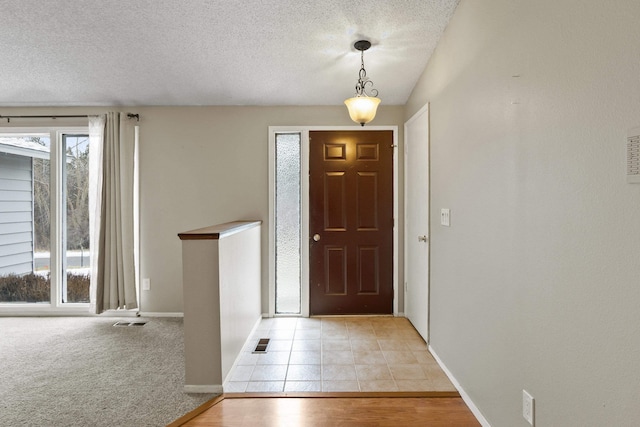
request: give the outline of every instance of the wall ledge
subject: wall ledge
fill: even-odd
[[[262,221],[234,221],[202,228],[180,233],[178,233],[178,237],[182,240],[217,240],[242,231],[261,225]]]

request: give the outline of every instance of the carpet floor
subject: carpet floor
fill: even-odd
[[[112,326],[119,320],[142,320],[95,317],[58,318],[54,317],[14,318],[0,318],[0,426],[48,426],[52,427],[101,426],[137,427],[142,426],[165,426],[213,397],[213,394],[187,394],[183,392],[184,378],[183,319],[149,319],[145,326]]]

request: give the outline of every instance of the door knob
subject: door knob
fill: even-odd
[[[427,242],[428,240],[427,236],[425,235],[423,236],[418,236],[418,241],[421,242]]]
[[[318,242],[321,238],[319,234],[314,234],[313,239],[316,242]]]

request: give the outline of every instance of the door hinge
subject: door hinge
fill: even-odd
[[[396,148],[399,146],[397,145],[392,144],[390,147],[391,148]]]

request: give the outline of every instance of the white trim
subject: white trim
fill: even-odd
[[[275,238],[273,197],[275,173],[274,168],[275,133],[301,133],[301,139],[301,229],[301,317],[309,317],[309,250],[307,242],[309,218],[309,132],[321,130],[354,130],[358,131],[381,130],[391,130],[393,134],[394,153],[393,168],[394,225],[393,230],[393,286],[394,292],[393,315],[397,317],[399,308],[399,294],[398,290],[399,274],[398,258],[399,254],[399,237],[398,224],[399,206],[398,181],[399,171],[398,138],[398,126],[368,126],[364,128],[360,126],[269,126],[269,240],[268,244],[269,250],[269,293],[269,317],[275,317],[275,256],[273,243]]]
[[[393,225],[393,286],[394,293],[393,304],[393,315],[397,317],[399,310],[399,235],[398,231],[399,227],[399,160],[398,129],[397,125],[393,130],[393,143],[394,147],[393,154],[393,216],[394,220]]]
[[[165,317],[167,318],[171,317],[178,318],[182,318],[184,317],[184,313],[180,312],[139,312],[139,316],[148,317],[156,317],[160,318]]]
[[[52,129],[50,133],[50,236],[50,302],[52,308],[59,308],[62,304],[62,292],[63,270],[66,266],[66,259],[61,258],[64,252],[63,248],[66,247],[66,242],[63,238],[65,226],[63,219],[66,215],[66,199],[62,193],[64,177],[62,163],[63,154],[62,139],[65,132],[58,129]]]
[[[138,317],[140,313],[136,310],[138,309],[133,309],[129,310],[123,309],[118,310],[112,309],[99,314],[96,316],[103,317]]]
[[[75,307],[69,307],[65,304],[62,308],[54,308],[49,304],[41,304],[37,303],[29,304],[22,304],[14,305],[10,303],[0,305],[0,317],[30,317],[45,316],[49,317],[64,316],[72,316],[91,317],[96,315],[89,312],[89,304],[79,304]],[[32,305],[36,305],[36,307],[32,307]]]
[[[460,384],[437,354],[431,345],[428,346],[430,352],[433,356],[436,361],[460,394],[462,399],[469,408],[480,424],[484,427],[491,427],[490,423],[486,419],[467,393],[464,390]]]
[[[185,385],[183,389],[185,393],[208,393],[223,394],[223,386],[218,384],[219,385]]]
[[[412,123],[413,121],[417,120],[417,118],[427,110],[428,110],[430,104],[428,101],[424,106],[419,109],[414,115],[405,122],[405,126]]]
[[[309,317],[309,261],[310,253],[308,236],[310,235],[309,224],[309,169],[310,149],[309,130],[301,131],[301,165],[300,169],[301,177],[301,197],[300,201],[301,205],[301,261],[301,317]]]
[[[269,126],[268,145],[268,162],[269,202],[269,216],[268,239],[268,314],[263,313],[263,317],[273,317],[275,313],[275,248],[272,246],[275,241],[275,155],[275,138],[276,132]]]
[[[17,316],[45,316],[49,317],[62,316],[104,317],[110,318],[131,317],[139,317],[138,310],[108,310],[100,314],[96,314],[89,311],[91,306],[87,303],[67,303],[58,305],[59,309],[50,305],[52,304],[28,303],[21,303],[19,304],[8,303],[4,304],[0,304],[0,317]],[[149,316],[152,317],[170,317],[168,316]],[[170,316],[174,318],[179,316]]]
[[[407,282],[409,242],[407,238],[408,232],[407,211],[408,199],[407,195],[408,173],[409,171],[406,164],[409,146],[407,143],[408,127],[422,115],[426,112],[429,113],[430,104],[428,101],[424,106],[419,109],[414,115],[405,122],[403,127],[404,145],[403,149],[405,162],[403,170],[404,182],[403,194],[404,194],[403,212],[404,218],[404,240],[403,244],[404,252],[403,268],[404,274],[404,281],[403,285],[404,291],[403,305],[406,310],[407,304]],[[430,340],[430,316],[431,312],[430,307],[430,298],[431,268],[430,264],[431,248],[430,208],[431,204],[430,177],[430,162],[431,158],[430,153],[431,146],[430,135],[430,114],[427,114],[429,139],[427,143],[429,155],[427,165],[428,169],[429,187],[429,200],[427,216],[427,233],[428,257],[427,261],[428,265],[427,299],[427,328],[426,337],[423,337],[428,344]]]
[[[136,293],[136,298],[138,305],[137,310],[141,310],[142,306],[141,282],[140,253],[141,244],[140,243],[140,207],[139,200],[140,190],[139,167],[140,163],[139,136],[139,127],[137,124],[134,128],[134,155],[133,200],[133,221],[134,265],[134,277]]]
[[[277,127],[269,127],[269,235],[269,262],[268,266],[269,288],[269,300],[268,304],[269,314],[263,317],[281,316],[275,313],[276,305],[276,291],[275,287],[276,275],[275,264],[276,260],[275,247],[275,208],[275,178],[275,153],[275,145],[276,133],[300,134],[300,202],[301,206],[300,253],[301,282],[300,297],[300,313],[285,314],[288,316],[297,316],[308,317],[308,288],[303,288],[302,283],[308,283],[308,266],[305,270],[305,264],[308,264],[308,249],[307,240],[304,236],[308,236],[308,210],[304,210],[305,202],[308,207],[308,178],[305,181],[304,176],[308,177],[308,131],[306,132],[301,128],[295,128],[283,130]]]

